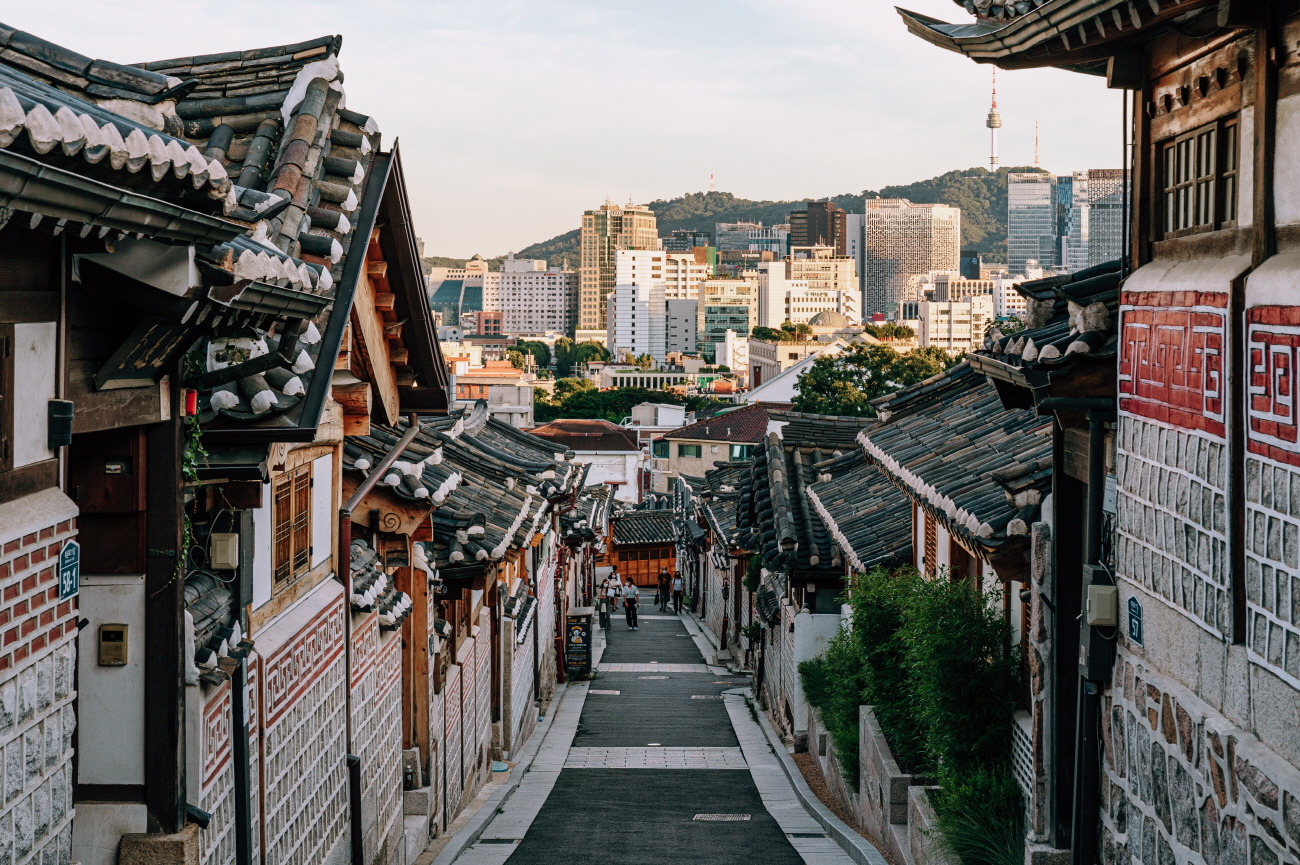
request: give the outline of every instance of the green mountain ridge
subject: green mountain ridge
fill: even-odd
[[[990,260],[1006,260],[1007,174],[1043,171],[1032,167],[1004,167],[995,172],[978,167],[965,170],[956,170],[910,184],[886,186],[879,189],[833,196],[829,199],[850,213],[862,213],[866,198],[905,198],[915,203],[938,203],[962,208],[962,248],[979,250]],[[688,193],[673,199],[651,201],[648,206],[656,212],[660,236],[668,236],[674,229],[713,230],[718,222],[762,222],[767,225],[788,222],[788,213],[802,206],[807,199],[792,201],[761,201],[738,198],[732,193],[712,191]],[[578,229],[573,230],[514,252],[517,258],[546,258],[552,267],[567,264],[575,269],[578,262]],[[440,257],[426,257],[426,265],[460,266],[465,260]],[[501,257],[490,259],[495,264]]]

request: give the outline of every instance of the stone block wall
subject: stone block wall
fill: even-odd
[[[234,799],[233,720],[231,710],[231,683],[228,679],[217,687],[202,686],[202,713],[199,726],[200,742],[200,791],[198,807],[212,815],[209,825],[198,832],[199,865],[234,865],[236,860]]]
[[[0,740],[2,792],[0,799],[0,863],[46,863],[71,861],[72,789],[72,737],[77,722],[73,708],[76,655],[77,597],[59,601],[57,562],[62,545],[76,535],[75,507],[69,507],[66,516],[49,525],[31,528],[0,546]]]
[[[1103,726],[1104,764],[1100,858],[1104,865],[1127,865],[1131,862],[1200,865],[1273,865],[1300,860],[1300,771],[1186,689],[1134,658],[1121,656],[1107,700]]]
[[[1181,430],[1137,417],[1123,416],[1120,420],[1117,447],[1117,503],[1116,564],[1118,572],[1142,587],[1153,598],[1174,607],[1215,636],[1231,639],[1231,588],[1229,580],[1226,499],[1227,493],[1227,447],[1223,438],[1206,432]]]
[[[400,837],[403,811],[402,790],[401,674],[402,666],[400,632],[380,633],[377,614],[370,612],[353,625],[353,688],[352,692],[353,748],[361,760],[363,846],[366,862],[388,862],[397,846],[395,836]]]

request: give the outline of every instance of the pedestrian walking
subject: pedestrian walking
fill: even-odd
[[[666,568],[659,573],[658,581],[656,599],[659,610],[666,613],[670,598],[670,579]]]
[[[675,613],[680,615],[682,607],[682,603],[684,587],[684,582],[680,574],[676,574],[673,578],[671,584],[673,605]]]
[[[605,596],[608,602],[610,613],[618,609],[618,599],[622,591],[621,580],[616,570],[614,571],[609,579],[606,580],[605,591]]]
[[[626,618],[629,630],[637,630],[637,609],[639,605],[639,589],[633,582],[629,581],[628,585],[623,589],[623,600]]]
[[[596,603],[598,607],[600,625],[602,629],[608,630],[610,626],[610,619],[609,615],[610,603],[608,598],[609,580],[605,579],[601,584]]]

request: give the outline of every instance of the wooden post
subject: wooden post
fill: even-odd
[[[183,449],[183,428],[180,416],[181,371],[178,364],[171,372],[170,419],[149,429],[147,446],[146,571],[145,683],[146,687],[145,720],[145,779],[147,808],[163,833],[176,833],[184,826],[185,801],[184,688],[183,677],[183,577],[181,573],[182,533],[184,515],[181,464]]]
[[[415,568],[401,568],[397,575],[399,584],[412,600],[412,610],[402,624],[405,647],[403,653],[403,689],[405,693],[403,712],[403,721],[406,732],[403,737],[405,748],[419,747],[423,761],[431,756],[429,719],[430,715],[429,697],[430,693],[429,608],[428,580],[422,570]]]

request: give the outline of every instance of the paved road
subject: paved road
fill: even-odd
[[[477,842],[455,861],[461,865],[548,865],[695,863],[714,865],[848,865],[852,863],[798,803],[742,697],[722,693],[749,684],[748,679],[709,671],[687,624],[675,616],[645,615],[634,633],[616,619],[594,680],[570,686],[529,773]]]

